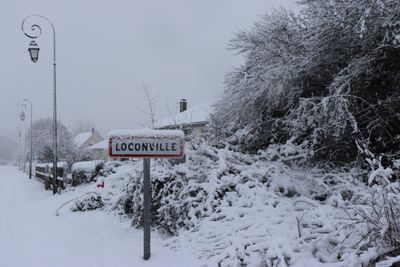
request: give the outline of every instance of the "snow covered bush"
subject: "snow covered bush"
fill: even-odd
[[[76,199],[70,209],[75,212],[78,211],[87,211],[99,209],[103,207],[104,205],[101,195],[98,193],[92,192],[94,193],[85,194],[85,195],[81,197]]]
[[[106,177],[113,174],[117,172],[118,168],[123,165],[124,165],[124,162],[118,161],[107,161],[109,162],[105,162],[103,168],[102,167],[99,171],[99,175],[105,177]]]
[[[365,237],[367,239],[371,242],[375,242],[375,244],[384,246],[397,252],[399,254],[400,250],[400,188],[398,184],[393,184],[386,187],[374,186],[371,197],[368,201],[365,206],[356,208],[354,209],[362,222],[367,222],[369,226],[370,230]]]
[[[91,182],[97,176],[104,165],[104,161],[100,160],[95,160],[93,161],[87,161],[77,162],[73,164],[71,168],[72,176],[72,185],[75,186],[85,182],[86,183]]]
[[[367,160],[370,165],[372,171],[368,172],[368,184],[373,185],[369,192],[369,197],[365,198],[363,202],[350,208],[354,213],[351,219],[356,225],[364,225],[365,229],[364,234],[357,244],[357,250],[361,252],[367,248],[373,247],[378,248],[376,257],[370,260],[374,263],[383,262],[376,266],[393,266],[390,264],[400,261],[393,258],[400,253],[400,186],[398,182],[392,182],[398,180],[399,168],[395,160],[393,166],[383,166],[381,158],[376,159],[371,152],[366,149],[363,152],[368,154]],[[383,260],[387,257],[392,257],[393,260]],[[387,265],[383,264],[387,261]]]
[[[356,160],[359,154],[357,150],[356,141],[365,144],[378,156],[386,156],[390,162],[399,155],[400,145],[400,41],[400,8],[397,0],[378,1],[374,0],[334,1],[300,0],[302,10],[298,16],[282,10],[267,14],[248,31],[240,31],[231,43],[231,48],[244,55],[244,64],[230,73],[226,79],[226,87],[223,99],[219,103],[213,116],[212,131],[217,140],[225,140],[245,151],[256,152],[273,144],[284,143],[289,140],[310,150],[314,160],[347,163]]]
[[[296,166],[296,162],[307,157],[307,150],[302,150],[290,142],[284,146],[270,146],[268,150],[261,151],[256,155],[251,155],[224,148],[215,148],[206,143],[193,143],[187,147],[186,162],[175,166],[164,160],[152,161],[151,168],[152,202],[152,225],[157,229],[172,236],[167,245],[173,249],[177,249],[181,246],[193,246],[200,256],[209,260],[211,266],[292,266],[311,259],[309,265],[305,264],[298,266],[320,266],[324,263],[335,262],[342,266],[361,266],[360,254],[367,258],[367,251],[374,246],[366,244],[358,250],[353,247],[368,231],[369,227],[366,221],[363,228],[347,216],[351,213],[351,218],[358,216],[351,208],[366,202],[369,196],[369,188],[358,178],[359,170],[352,169],[330,170],[303,168]],[[133,226],[138,227],[142,226],[142,184],[141,161],[133,164],[129,175],[117,202],[113,207],[131,218]],[[114,175],[121,173],[120,166]],[[183,244],[182,239],[191,241]]]

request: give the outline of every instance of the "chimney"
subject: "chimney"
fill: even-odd
[[[93,127],[91,132],[92,132],[93,135],[94,133],[94,129]]]
[[[181,99],[180,102],[180,112],[183,112],[187,110],[187,100],[185,99]]]

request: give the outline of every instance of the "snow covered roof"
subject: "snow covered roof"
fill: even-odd
[[[156,128],[161,128],[171,126],[186,124],[206,123],[210,121],[209,120],[210,115],[214,108],[213,105],[218,101],[214,99],[196,105],[190,108],[185,111],[160,120],[156,124]]]
[[[83,132],[85,133],[81,133],[77,135],[74,139],[74,143],[79,147],[85,143],[90,137],[92,134],[92,132]]]
[[[107,149],[109,144],[108,145],[109,140],[107,139],[106,139],[87,148],[85,149],[89,150],[105,149]]]

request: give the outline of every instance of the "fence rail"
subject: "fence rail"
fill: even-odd
[[[35,168],[35,176],[37,180],[41,181],[44,185],[46,190],[51,189],[53,184],[53,167],[52,163],[44,163],[40,164],[37,164]],[[60,163],[58,163],[58,164],[56,172],[57,181],[56,179],[57,187],[64,189],[64,182],[67,175],[67,168],[66,164]]]

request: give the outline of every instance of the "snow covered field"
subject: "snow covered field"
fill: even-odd
[[[202,266],[192,251],[188,251],[183,247],[177,252],[165,247],[162,238],[156,233],[152,232],[152,255],[149,261],[145,262],[142,258],[143,245],[142,231],[132,228],[128,221],[119,221],[117,216],[108,215],[102,211],[80,212],[70,212],[68,208],[62,209],[59,216],[55,216],[55,211],[64,203],[94,188],[93,184],[80,187],[76,190],[53,196],[51,191],[45,191],[42,184],[35,179],[29,180],[27,176],[13,167],[0,166],[0,267],[45,267],[49,266],[66,267],[107,267],[114,266],[118,267],[163,266]]]

